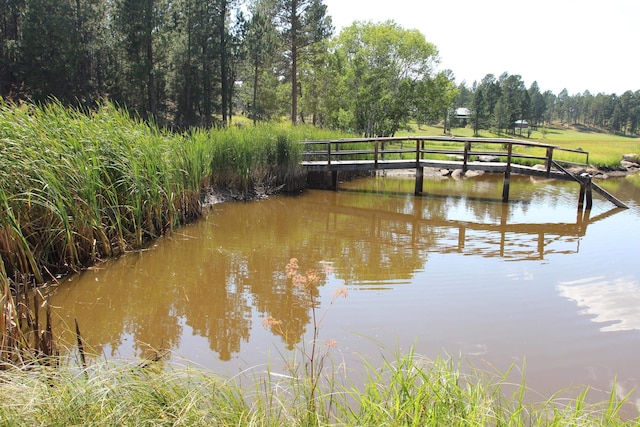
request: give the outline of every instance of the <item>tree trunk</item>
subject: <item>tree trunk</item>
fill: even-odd
[[[153,50],[153,6],[154,8],[153,0],[147,0],[146,31],[147,31],[146,50],[146,56],[148,71],[147,93],[149,113],[151,117],[155,117],[157,113],[157,99],[155,89],[154,65]]]
[[[254,65],[254,79],[253,90],[252,111],[252,115],[254,127],[257,123],[257,106],[258,84],[258,75],[259,69],[258,65],[258,61],[256,58]]]
[[[293,124],[295,125],[297,121],[297,46],[298,32],[300,31],[299,24],[299,19],[297,7],[297,0],[293,0],[291,7],[291,40],[290,38],[291,46],[291,92],[292,102],[291,119]]]
[[[292,103],[291,121],[295,125],[297,121],[297,67],[297,48],[295,42],[292,42],[292,64],[291,71],[292,69],[291,83],[292,93],[291,91]]]
[[[222,120],[223,126],[227,126],[228,123],[227,118],[227,110],[228,86],[227,75],[226,52],[226,41],[225,36],[227,5],[227,0],[222,0],[221,6],[219,34],[220,40],[220,64],[221,86],[221,100]]]

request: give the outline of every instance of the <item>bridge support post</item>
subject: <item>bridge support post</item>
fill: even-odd
[[[592,184],[590,175],[580,176],[580,187],[579,202],[578,209],[582,211],[583,207],[587,210],[591,210],[592,206]]]
[[[332,172],[331,170],[332,182],[332,189],[333,191],[337,191],[338,189],[338,172],[337,170],[333,170]]]
[[[424,168],[422,167],[416,167],[416,174],[415,189],[414,194],[417,195],[421,195],[423,191],[424,172]]]
[[[510,180],[512,153],[513,146],[511,142],[508,145],[507,158],[507,162],[505,171],[504,175],[504,179],[502,199],[503,202],[508,202],[509,198]]]

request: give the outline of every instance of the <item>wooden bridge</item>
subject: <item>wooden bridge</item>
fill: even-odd
[[[619,207],[628,208],[625,204],[593,182],[588,174],[577,175],[571,172],[572,167],[587,167],[590,153],[580,150],[568,149],[552,145],[512,139],[494,138],[467,138],[436,136],[413,136],[405,137],[362,138],[314,141],[305,141],[304,159],[302,165],[307,171],[326,172],[331,173],[333,190],[338,190],[338,172],[343,171],[365,171],[399,169],[416,169],[415,195],[422,195],[424,172],[424,168],[430,168],[454,170],[460,169],[463,174],[470,170],[504,174],[502,199],[506,203],[509,199],[510,176],[513,172],[517,174],[575,181],[580,184],[579,207],[592,208],[592,191],[596,192]]]

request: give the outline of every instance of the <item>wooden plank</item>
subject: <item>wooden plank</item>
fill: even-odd
[[[622,208],[629,209],[629,206],[628,206],[624,203],[595,183],[591,182],[592,189],[599,194],[609,201],[616,205],[618,207]]]

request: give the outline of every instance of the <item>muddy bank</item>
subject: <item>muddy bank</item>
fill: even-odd
[[[202,191],[202,201],[203,207],[211,206],[219,203],[237,201],[254,201],[285,192],[290,193],[284,184],[277,186],[262,186],[246,192],[231,188],[212,187]],[[587,173],[594,179],[599,179],[617,178],[635,174],[640,171],[640,164],[628,159],[629,154],[621,162],[620,166],[610,168],[580,167],[569,168],[569,171],[576,175]],[[346,173],[340,173],[340,181],[351,180],[377,174],[381,176],[414,178],[416,173],[415,169],[384,170]],[[485,171],[471,170],[463,174],[461,169],[448,169],[424,168],[424,176],[434,178],[446,178],[450,177],[459,178],[465,177],[470,178],[484,174]],[[305,188],[332,189],[331,173],[316,173],[308,174]],[[300,189],[296,193],[304,190]]]

